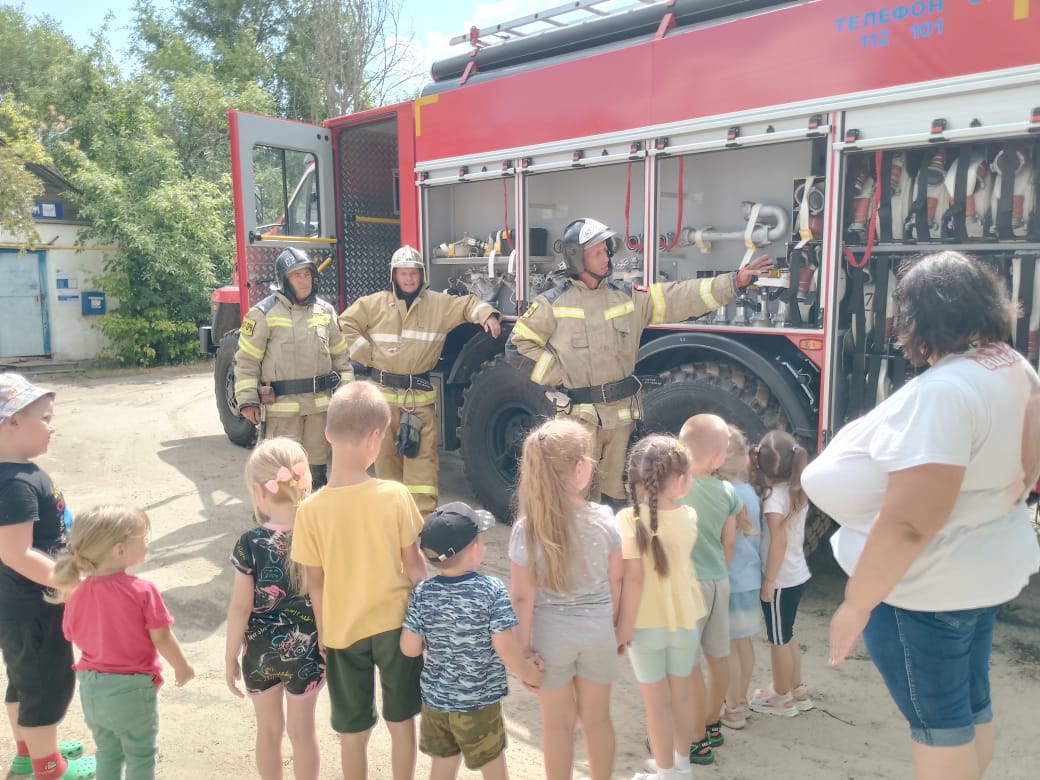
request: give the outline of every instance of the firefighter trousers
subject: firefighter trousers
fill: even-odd
[[[626,497],[623,480],[623,476],[628,445],[634,426],[631,422],[615,428],[605,429],[580,418],[573,418],[589,428],[594,433],[593,456],[598,460],[598,466],[589,490],[589,501],[600,502],[602,494],[625,503]]]
[[[330,457],[330,446],[325,436],[326,412],[320,412],[306,415],[282,416],[267,415],[264,427],[264,438],[269,439],[281,436],[287,437],[300,443],[307,453],[309,464],[315,466],[328,464]]]
[[[435,404],[418,405],[413,411],[422,421],[421,437],[418,455],[414,459],[395,455],[396,438],[403,408],[396,404],[390,404],[391,420],[375,464],[377,478],[402,482],[408,489],[424,518],[436,508],[438,499],[439,447]]]

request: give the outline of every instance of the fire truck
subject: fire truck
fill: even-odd
[[[433,64],[431,83],[413,100],[311,125],[231,111],[230,123],[237,247],[237,282],[213,293],[213,323],[200,333],[204,348],[216,350],[216,399],[230,439],[249,447],[256,432],[236,411],[233,376],[238,324],[245,310],[268,294],[275,258],[285,246],[299,246],[320,259],[319,293],[339,308],[387,286],[389,255],[403,243],[422,249],[431,288],[479,295],[502,311],[506,331],[537,295],[562,281],[558,238],[570,220],[588,215],[615,228],[624,239],[614,258],[614,277],[636,283],[697,278],[734,270],[752,256],[767,252],[777,267],[734,303],[697,320],[650,328],[643,333],[637,374],[657,376],[659,386],[645,392],[642,431],[675,431],[692,412],[714,412],[744,429],[752,441],[772,427],[789,429],[814,450],[909,379],[913,371],[892,343],[893,287],[901,259],[946,248],[971,254],[994,266],[1024,310],[1012,341],[1036,365],[1040,319],[1040,226],[1036,206],[1040,111],[1040,8],[1026,0],[811,0],[645,0],[632,8],[608,11],[601,0],[581,1],[462,36],[463,52]],[[542,389],[504,360],[504,344],[471,325],[450,333],[436,371],[441,441],[446,449],[459,449],[475,495],[500,518],[508,517],[520,443],[534,422],[553,413]]]

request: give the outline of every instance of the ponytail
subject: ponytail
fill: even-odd
[[[763,501],[771,495],[773,485],[787,483],[791,502],[789,513],[785,521],[803,509],[809,502],[801,484],[801,475],[808,463],[808,451],[787,431],[774,430],[766,434],[758,445],[751,449],[751,477],[757,493]]]

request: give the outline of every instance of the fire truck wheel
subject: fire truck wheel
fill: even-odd
[[[500,354],[485,364],[473,377],[463,396],[459,436],[463,461],[467,477],[479,501],[501,521],[511,524],[514,514],[513,494],[517,478],[517,466],[524,438],[531,429],[553,415],[553,409],[544,395],[544,389],[531,382],[525,373],[510,365]]]
[[[238,329],[226,333],[221,339],[215,359],[215,397],[221,422],[225,432],[232,443],[249,449],[256,443],[256,426],[238,413],[234,392],[234,357],[237,350]]]
[[[750,444],[754,444],[769,430],[790,428],[789,421],[779,403],[764,382],[738,365],[725,361],[709,361],[701,363],[685,364],[660,373],[664,386],[645,393],[643,421],[637,435],[659,432],[677,434],[686,418],[698,413],[714,413],[741,429]],[[805,534],[805,549],[807,555],[814,551],[830,530],[832,520],[814,509],[808,516]],[[815,448],[815,442],[802,441],[810,449]]]

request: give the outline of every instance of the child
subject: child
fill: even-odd
[[[737,515],[737,528],[733,554],[729,567],[730,593],[729,609],[730,635],[730,657],[729,684],[720,719],[721,723],[729,728],[740,729],[746,725],[747,708],[747,695],[754,666],[754,651],[752,638],[757,636],[761,622],[761,611],[759,597],[761,586],[760,549],[761,533],[760,502],[753,488],[748,482],[748,446],[743,434],[736,426],[729,425],[729,447],[726,460],[716,473],[719,478],[729,481],[744,505]]]
[[[419,584],[411,594],[399,645],[406,656],[416,657],[427,651],[421,678],[422,711],[419,747],[432,758],[431,780],[456,778],[461,757],[471,771],[479,769],[485,779],[507,779],[505,756],[506,734],[500,702],[508,694],[505,666],[518,675],[525,684],[537,688],[543,677],[538,658],[524,655],[514,628],[518,622],[502,581],[476,572],[484,560],[485,546],[481,534],[495,523],[488,512],[476,512],[462,502],[453,502],[436,509],[426,520],[420,536],[420,547],[427,560],[440,574]]]
[[[7,678],[6,709],[18,751],[9,772],[19,775],[35,774],[41,780],[90,778],[94,775],[94,757],[78,758],[84,749],[81,741],[57,742],[57,724],[63,719],[74,692],[73,652],[61,629],[64,605],[45,602],[46,591],[53,586],[53,557],[67,550],[67,522],[71,515],[60,490],[56,488],[48,475],[31,460],[46,453],[53,430],[54,392],[36,386],[16,373],[0,373],[0,642]]]
[[[692,555],[707,613],[698,626],[701,650],[707,660],[710,687],[706,689],[699,665],[693,672],[693,701],[695,725],[702,737],[691,746],[690,758],[693,763],[704,765],[714,762],[713,748],[723,744],[720,715],[728,684],[728,658],[730,650],[729,623],[729,591],[728,566],[733,554],[736,531],[736,517],[743,505],[729,483],[715,477],[714,473],[725,461],[729,446],[729,431],[726,422],[714,414],[700,414],[687,419],[680,432],[680,438],[690,452],[693,486],[682,502],[696,510],[699,535]]]
[[[622,572],[621,541],[611,511],[584,498],[597,461],[592,454],[593,432],[576,421],[550,420],[529,433],[523,445],[519,484],[519,517],[512,530],[508,554],[512,563],[510,592],[519,622],[520,645],[527,651],[536,651],[545,663],[545,676],[538,694],[543,723],[543,751],[546,779],[559,780],[571,777],[573,765],[573,739],[576,722],[581,722],[592,780],[607,780],[612,776],[615,740],[609,712],[610,687],[618,675],[616,624]]]
[[[379,668],[384,717],[391,737],[391,761],[393,780],[409,780],[413,775],[416,757],[414,718],[420,711],[419,680],[423,660],[404,656],[399,647],[401,628],[411,588],[426,577],[426,566],[416,542],[423,521],[407,488],[399,483],[369,477],[367,471],[376,460],[390,419],[390,409],[380,390],[371,382],[354,382],[340,387],[330,400],[325,428],[333,456],[327,485],[304,500],[298,510],[292,547],[292,559],[306,567],[306,578],[316,620],[319,644],[325,655],[333,728],[340,735],[342,768],[345,780],[357,780],[367,776],[367,742],[376,720],[374,702],[374,668]]]
[[[255,762],[262,780],[280,780],[283,775],[282,752],[283,733],[287,731],[293,749],[293,769],[296,780],[318,779],[320,755],[314,717],[317,695],[324,683],[324,662],[318,651],[317,631],[302,566],[288,559],[298,504],[310,492],[311,475],[305,450],[292,439],[281,437],[261,441],[252,452],[244,470],[257,526],[241,536],[229,559],[235,569],[233,591],[228,611],[225,668],[227,685],[235,696],[244,697],[236,682],[242,679],[254,707],[257,725]]]
[[[788,432],[773,431],[766,434],[758,445],[752,449],[751,467],[754,485],[761,499],[764,518],[762,543],[763,579],[760,596],[770,645],[773,683],[771,688],[757,690],[749,703],[750,709],[755,712],[792,717],[814,706],[801,680],[801,647],[793,638],[793,628],[798,606],[805,584],[811,576],[804,555],[804,530],[809,503],[800,485],[801,474],[807,464],[807,452]]]
[[[671,436],[653,435],[639,441],[630,452],[627,469],[630,506],[621,510],[616,518],[622,535],[624,566],[618,633],[621,643],[632,636],[628,655],[643,698],[653,759],[648,765],[654,774],[638,774],[634,777],[641,780],[690,777],[689,748],[695,738],[691,694],[691,676],[698,649],[697,621],[705,614],[691,558],[697,535],[696,512],[677,502],[688,493],[691,484],[690,461],[686,448]]]
[[[136,507],[98,506],[78,516],[69,536],[69,554],[56,560],[53,576],[59,598],[67,595],[63,624],[64,636],[82,651],[75,666],[84,718],[96,742],[96,772],[101,779],[122,777],[125,764],[127,780],[147,780],[154,777],[158,734],[157,692],[163,681],[160,654],[173,668],[177,688],[186,684],[196,675],[172,631],[173,620],[155,584],[127,573],[126,569],[141,565],[147,556],[150,523],[146,514]]]

